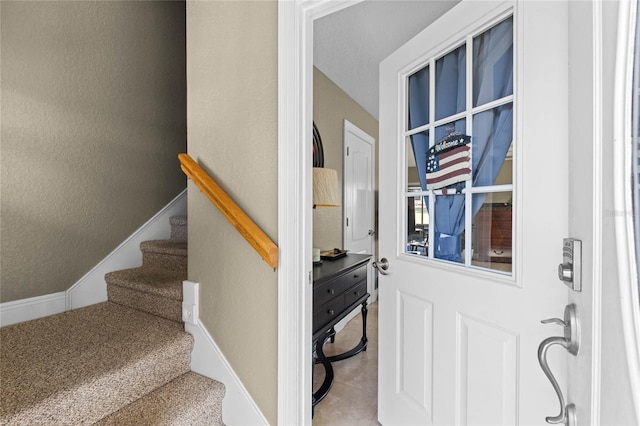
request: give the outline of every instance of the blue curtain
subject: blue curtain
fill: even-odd
[[[474,72],[473,100],[475,106],[513,94],[512,18],[507,19],[474,39],[474,52],[473,56]],[[507,104],[476,115],[473,119],[472,152],[472,186],[484,186],[493,184],[501,168],[512,140],[513,123],[512,104]],[[462,263],[461,250],[461,237],[465,224],[465,196],[461,194],[437,196],[435,203],[434,233],[436,239],[429,244],[436,258]],[[436,120],[465,110],[466,82],[466,53],[464,46],[436,61]],[[413,74],[409,80],[409,116],[411,129],[418,122],[427,123],[429,118],[421,114],[429,111],[429,98],[424,96],[424,85],[428,83],[428,71],[425,83],[423,75]],[[426,153],[428,149],[428,134],[412,136],[412,146],[422,189],[426,190]],[[473,201],[473,215],[477,213],[484,201],[485,196],[474,196]],[[455,130],[465,134],[465,120],[459,120],[455,125]],[[436,142],[442,138],[440,132],[436,131]]]
[[[411,129],[419,127],[429,122],[430,76],[429,67],[425,67],[411,76],[408,81],[409,89],[409,126]],[[426,189],[426,158],[429,147],[429,135],[427,131],[411,136],[413,153],[416,160],[416,165],[420,183],[422,189]]]

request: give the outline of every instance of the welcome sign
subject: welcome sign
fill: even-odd
[[[429,149],[427,153],[427,162],[426,173],[427,189],[438,189],[447,187],[471,179],[471,166],[470,147],[471,137],[467,135],[457,134],[451,134],[446,137],[440,142]]]

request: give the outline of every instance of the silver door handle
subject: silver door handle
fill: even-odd
[[[564,337],[558,336],[550,337],[542,341],[538,349],[538,357],[539,363],[543,371],[551,383],[558,397],[560,404],[560,414],[556,416],[549,416],[545,418],[546,422],[552,424],[563,424],[569,426],[573,426],[577,425],[576,418],[576,409],[574,404],[565,405],[565,400],[561,389],[548,364],[547,357],[547,352],[550,347],[557,344],[560,345],[573,355],[577,355],[579,348],[579,324],[575,304],[571,304],[565,307],[564,320],[557,318],[548,319],[541,322],[544,324],[555,324],[564,326]]]
[[[368,235],[372,236],[375,235],[375,231],[370,229],[369,231],[368,229]]]
[[[378,261],[374,261],[373,263],[373,267],[377,269],[383,275],[388,275],[387,271],[389,267],[389,263],[387,259],[386,258],[382,258]]]

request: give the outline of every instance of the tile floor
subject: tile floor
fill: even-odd
[[[378,303],[368,305],[367,328],[368,346],[366,351],[360,353],[354,357],[333,363],[334,373],[334,383],[328,395],[315,407],[313,421],[314,426],[328,425],[332,426],[345,425],[379,425],[377,418],[377,405],[378,323]],[[344,352],[354,347],[360,340],[362,333],[362,315],[358,313],[336,337],[335,343],[327,342],[324,347],[325,354],[329,356]],[[324,378],[324,369],[319,363],[314,370],[314,391],[320,386]]]

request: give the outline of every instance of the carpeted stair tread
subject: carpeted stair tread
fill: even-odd
[[[140,244],[140,248],[143,253],[153,253],[186,257],[188,245],[187,241],[168,239],[170,240],[155,240],[145,241]]]
[[[186,226],[187,224],[187,217],[185,216],[174,216],[170,217],[170,225],[173,226]]]
[[[188,267],[187,250],[188,248],[187,241],[175,240],[154,240],[142,242],[140,246],[143,256],[143,266],[152,267],[159,269],[170,270],[176,270],[184,271],[185,275]]]
[[[147,425],[162,426],[185,425],[195,426],[222,425],[222,399],[225,393],[224,385],[218,382],[195,373],[189,372],[175,379],[162,387],[97,423],[96,426],[128,426]]]
[[[61,425],[77,425],[92,424],[190,370],[190,352],[193,346],[193,337],[184,332],[181,324],[109,302],[105,302],[84,308],[6,327],[0,328],[0,424],[27,425],[41,423]]]
[[[182,301],[182,282],[187,279],[186,271],[182,270],[159,269],[144,266],[140,267],[111,272],[105,275],[105,279],[108,285],[116,285],[125,288],[131,289],[145,293],[153,294],[169,298],[173,300]]]

